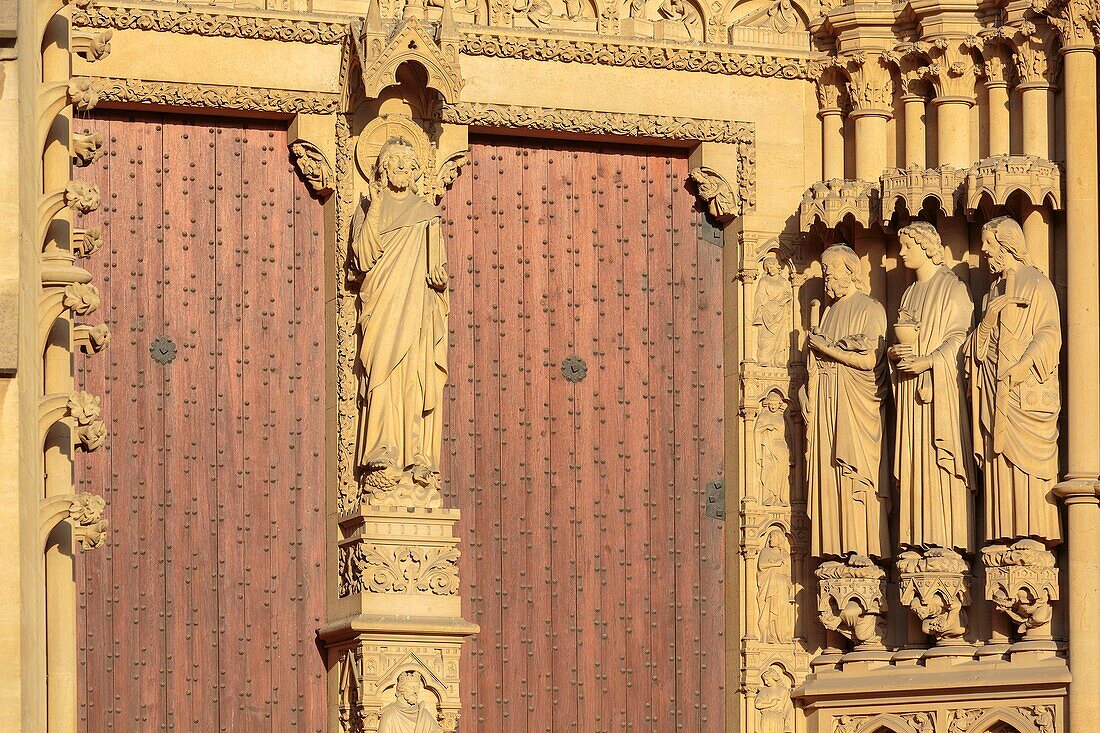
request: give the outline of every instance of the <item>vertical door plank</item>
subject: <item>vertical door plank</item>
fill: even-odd
[[[674,480],[676,454],[672,447],[676,416],[673,409],[675,331],[673,322],[672,267],[671,165],[667,157],[650,155],[647,159],[645,175],[648,186],[648,228],[649,272],[647,294],[649,298],[649,373],[650,486],[651,556],[650,573],[654,603],[650,619],[653,641],[651,673],[654,685],[653,702],[653,721],[659,727],[671,727],[677,723],[673,706],[676,695],[675,660],[676,621],[675,614],[676,584],[674,553],[678,540],[674,518],[677,510]]]
[[[576,550],[575,525],[576,487],[573,467],[575,454],[573,422],[574,386],[562,376],[561,366],[564,359],[575,354],[576,347],[571,312],[573,296],[573,221],[570,197],[573,175],[571,155],[558,144],[548,150],[547,185],[548,213],[548,280],[550,339],[550,443],[551,607],[551,635],[553,659],[553,728],[554,732],[578,729],[577,667]]]
[[[524,297],[524,345],[526,368],[525,394],[528,485],[527,489],[528,587],[527,611],[529,628],[528,685],[528,730],[549,733],[553,732],[552,699],[554,654],[551,641],[552,587],[550,456],[550,380],[554,365],[550,362],[549,281],[549,250],[550,228],[547,193],[548,150],[543,146],[527,146],[522,176],[524,215],[522,235],[525,268]]]
[[[244,728],[247,719],[245,713],[246,666],[228,661],[247,658],[245,605],[246,521],[245,511],[246,491],[245,473],[248,457],[246,442],[246,414],[243,372],[244,338],[244,258],[242,206],[243,200],[243,132],[239,127],[218,127],[216,134],[216,155],[215,268],[216,320],[218,355],[216,380],[218,393],[218,478],[220,527],[219,538],[219,655],[228,662],[219,666],[219,683],[223,690],[220,708],[220,730],[226,733]]]
[[[572,151],[573,167],[572,185],[573,281],[574,294],[571,315],[575,336],[575,351],[587,364],[587,376],[575,384],[574,425],[576,488],[575,516],[577,587],[578,666],[578,718],[580,730],[605,730],[597,679],[604,662],[602,654],[602,610],[600,606],[600,582],[604,563],[600,549],[600,533],[606,504],[600,490],[598,464],[602,451],[600,427],[601,407],[604,396],[600,392],[598,374],[604,358],[598,330],[599,266],[597,249],[596,162],[603,155],[596,149],[584,147]]]
[[[527,688],[525,639],[529,628],[524,599],[528,576],[525,529],[527,522],[524,476],[527,469],[523,424],[526,409],[524,399],[523,311],[525,307],[523,283],[523,212],[522,193],[523,149],[515,145],[499,149],[501,172],[497,185],[498,231],[495,287],[497,300],[496,321],[498,344],[498,361],[500,491],[498,499],[501,513],[502,647],[502,712],[505,729],[526,730],[528,721],[526,700]]]
[[[648,563],[650,554],[649,511],[649,460],[648,375],[649,371],[647,269],[648,228],[645,217],[648,209],[647,188],[643,182],[645,154],[628,148],[623,154],[621,175],[624,291],[623,306],[625,328],[624,367],[624,482],[626,497],[623,516],[626,553],[626,639],[627,730],[640,732],[652,729],[651,710],[652,693],[650,608],[653,601]]]
[[[698,238],[698,339],[700,351],[700,381],[704,388],[699,401],[700,481],[703,485],[722,476],[725,445],[723,416],[724,394],[724,347],[722,249]],[[701,517],[699,557],[700,577],[700,679],[709,681],[701,691],[701,723],[705,729],[722,730],[725,724],[725,639],[724,576],[725,541],[724,522],[705,516]],[[727,506],[727,517],[737,508]]]
[[[312,198],[305,184],[292,174],[294,270],[293,275],[293,330],[297,343],[292,355],[295,375],[294,424],[294,442],[297,526],[294,535],[296,592],[288,597],[294,608],[296,631],[288,641],[293,646],[297,728],[305,733],[322,733],[327,713],[325,671],[312,633],[326,621],[325,563],[327,550],[326,528],[325,509],[326,422],[325,403],[327,370],[317,368],[317,357],[326,350],[326,325],[324,221],[322,203]]]

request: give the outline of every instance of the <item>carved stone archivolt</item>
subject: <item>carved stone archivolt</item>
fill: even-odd
[[[74,77],[75,90],[70,91],[77,105],[88,109],[101,101],[160,105],[180,107],[232,109],[247,111],[326,114],[335,112],[339,103],[339,95],[319,92],[297,92],[253,87],[149,81],[103,77]]]

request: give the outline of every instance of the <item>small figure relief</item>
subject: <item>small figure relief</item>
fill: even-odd
[[[524,12],[531,23],[535,28],[545,28],[550,22],[553,15],[553,8],[549,0],[523,0],[514,5],[515,12]]]
[[[757,327],[757,363],[763,367],[786,367],[789,355],[790,313],[792,298],[790,282],[782,274],[782,269],[778,260],[774,255],[769,255],[761,262],[764,274],[759,277],[755,297],[755,307],[752,324]]]
[[[447,374],[448,275],[438,209],[416,191],[422,169],[413,145],[403,137],[390,137],[379,151],[369,198],[363,200],[352,222],[351,266],[363,276],[359,289],[360,369],[360,418],[356,456],[362,484],[370,496],[370,505],[441,507],[439,465],[441,449],[441,401]]]
[[[791,698],[791,681],[783,668],[777,664],[773,664],[761,673],[761,688],[756,696],[754,705],[759,714],[758,733],[793,733],[794,707]]]
[[[899,230],[900,255],[904,265],[915,273],[916,281],[906,289],[901,299],[899,319],[894,328],[897,343],[888,350],[896,405],[894,474],[899,483],[899,544],[904,548],[942,547],[965,553],[972,552],[975,544],[972,492],[975,487],[969,416],[961,354],[973,317],[973,304],[965,285],[945,263],[945,249],[935,228],[927,222],[917,222]]]
[[[1058,373],[1061,338],[1058,301],[1052,282],[1031,263],[1022,227],[1010,217],[999,217],[985,224],[981,230],[982,245],[990,270],[996,277],[983,304],[981,320],[969,343],[969,363],[974,419],[974,448],[984,473],[985,536],[992,541],[1009,541],[1020,538],[1038,538],[1050,546],[1061,541],[1058,510],[1051,493],[1058,473],[1057,441],[1060,400]]]
[[[768,534],[766,545],[760,550],[757,563],[757,577],[759,592],[759,613],[758,622],[760,641],[766,644],[793,642],[795,619],[795,599],[796,587],[791,578],[790,547],[784,532],[778,528],[773,528]]]
[[[685,36],[687,40],[702,41],[703,39],[701,18],[697,10],[690,4],[689,0],[663,0],[656,11],[660,18],[670,24],[681,29],[681,34]]]
[[[767,17],[772,28],[779,33],[786,33],[797,28],[803,27],[801,19],[790,0],[777,0],[767,11]]]
[[[436,714],[428,703],[421,700],[424,687],[420,673],[409,669],[398,676],[395,688],[397,696],[396,700],[382,708],[376,733],[442,733],[443,729],[439,724]]]
[[[883,415],[888,382],[884,360],[887,315],[882,305],[869,296],[858,254],[845,244],[827,248],[821,257],[826,292],[833,301],[817,324],[814,313],[808,338],[807,383],[799,392],[806,425],[807,453],[808,514],[811,521],[811,550],[814,557],[844,557],[853,553],[869,563],[871,558],[884,558],[890,555],[887,518],[889,494],[888,466],[883,456]]]
[[[771,390],[761,401],[761,407],[754,429],[761,501],[764,506],[789,506],[790,477],[792,464],[789,443],[789,432],[786,414],[787,402],[778,390]]]

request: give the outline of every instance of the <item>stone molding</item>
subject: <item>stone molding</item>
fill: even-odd
[[[581,63],[638,68],[660,69],[753,77],[816,80],[823,70],[823,61],[806,57],[740,53],[711,46],[686,45],[618,39],[592,40],[550,33],[515,33],[465,28],[461,48],[463,54],[474,56]]]
[[[186,107],[227,109],[295,114],[299,113],[328,114],[337,112],[340,96],[334,93],[308,92],[251,87],[153,81],[104,77],[74,77],[74,82],[87,82],[87,88],[94,92],[99,102],[131,103]]]
[[[334,45],[343,43],[349,29],[345,22],[331,22],[268,16],[244,15],[221,12],[204,12],[189,8],[182,10],[102,5],[73,9],[72,24],[79,28],[106,28],[118,30],[140,30],[216,37],[239,38]]]
[[[732,47],[624,38],[591,38],[552,31],[527,30],[518,32],[460,24],[460,51],[465,55],[697,72],[753,77],[814,80],[820,75],[823,66],[818,54],[792,55],[739,52]],[[300,19],[269,15],[246,15],[230,12],[126,6],[98,5],[73,9],[73,27],[150,31],[227,38],[239,38],[332,45],[344,43],[351,21],[338,20]]]

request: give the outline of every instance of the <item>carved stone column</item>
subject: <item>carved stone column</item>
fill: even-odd
[[[988,156],[1007,155],[1011,150],[1009,91],[1012,68],[1004,37],[998,34],[991,34],[984,37],[981,49],[983,60],[982,75],[988,98],[988,121],[987,134]]]
[[[834,77],[835,73],[826,72],[817,82],[817,91],[819,106],[818,116],[822,124],[822,179],[844,178],[845,156],[844,121],[846,100],[844,99],[843,90]]]
[[[1100,635],[1096,631],[1096,619],[1100,618],[1100,594],[1086,591],[1097,588],[1096,538],[1100,516],[1088,491],[1100,475],[1100,391],[1096,390],[1100,375],[1095,357],[1096,335],[1100,329],[1097,295],[1100,290],[1100,264],[1097,260],[1097,243],[1100,233],[1097,191],[1098,179],[1096,106],[1097,102],[1096,55],[1098,22],[1096,3],[1083,0],[1055,0],[1042,9],[1059,34],[1063,48],[1065,119],[1074,123],[1066,125],[1066,239],[1067,243],[1066,386],[1068,468],[1064,483],[1055,489],[1064,497],[1082,497],[1071,505],[1070,516],[1076,526],[1069,537],[1070,583],[1087,590],[1071,594],[1069,601],[1070,656],[1075,677],[1069,691],[1070,730],[1089,730],[1100,717],[1100,669],[1094,661],[1100,658]]]
[[[877,180],[889,163],[887,156],[887,141],[888,123],[893,115],[894,82],[883,57],[879,54],[868,54],[861,52],[850,57],[847,66],[848,80],[847,89],[853,108],[849,116],[855,120],[855,145],[856,149],[855,178],[871,182]]]

